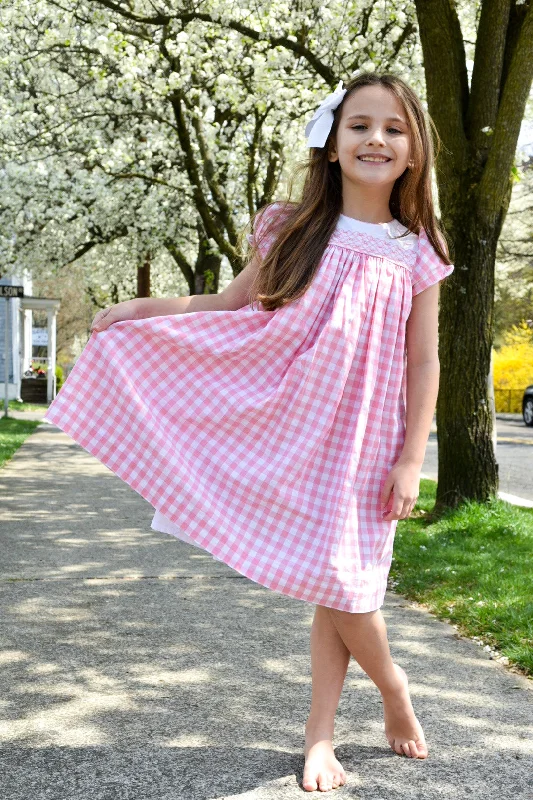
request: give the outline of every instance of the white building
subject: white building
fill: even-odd
[[[32,296],[32,278],[27,274],[22,278],[15,276],[5,276],[0,278],[0,285],[23,286],[24,297],[0,298],[0,352],[3,356],[0,360],[0,404],[5,397],[5,389],[6,371],[8,376],[8,399],[21,399],[21,380],[24,372],[31,367],[33,346],[32,335],[34,310],[45,310],[47,314],[47,402],[50,403],[56,395],[56,380],[55,376],[56,358],[56,316],[61,300],[52,298],[38,298]],[[9,340],[9,352],[6,353],[6,315],[7,313]]]

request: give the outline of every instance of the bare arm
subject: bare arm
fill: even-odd
[[[170,298],[137,298],[120,303],[98,312],[92,322],[91,331],[99,332],[104,330],[117,321],[132,319],[141,319],[150,317],[181,314],[196,311],[214,311],[237,310],[243,307],[249,302],[248,293],[260,263],[257,255],[234,279],[223,291],[217,294],[194,295]]]
[[[415,505],[419,492],[420,474],[437,398],[440,372],[438,356],[438,302],[439,284],[437,283],[414,295],[411,311],[406,328],[407,362],[407,384],[406,429],[404,443],[400,456],[387,476],[381,491],[381,501],[383,505],[382,519],[386,521],[408,517]]]
[[[400,461],[422,465],[424,458],[439,388],[440,366],[438,356],[438,306],[439,284],[437,283],[414,296],[412,307],[406,328],[407,362],[407,376],[406,433]]]

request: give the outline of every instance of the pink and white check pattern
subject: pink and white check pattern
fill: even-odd
[[[367,612],[383,605],[397,521],[383,521],[379,496],[385,477],[401,453],[405,431],[405,327],[413,296],[453,271],[440,260],[421,230],[417,253],[366,234],[338,229],[332,236],[310,288],[299,300],[273,312],[247,306],[235,311],[206,311],[119,322],[92,337],[45,416],[128,484],[190,540],[243,575],[268,588],[302,600],[350,612]],[[268,224],[268,213],[259,218],[258,227]]]

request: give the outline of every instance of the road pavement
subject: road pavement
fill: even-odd
[[[521,415],[515,414],[498,414],[496,424],[497,439],[496,456],[499,468],[499,496],[503,499],[530,508],[533,504],[533,428],[525,425]],[[434,480],[438,479],[438,448],[436,423],[434,418],[428,442],[422,472],[423,476]]]

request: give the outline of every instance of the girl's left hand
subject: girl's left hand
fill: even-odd
[[[413,509],[418,498],[421,466],[415,463],[398,461],[388,474],[381,492],[380,498],[383,508],[382,520],[387,521],[407,518]]]

